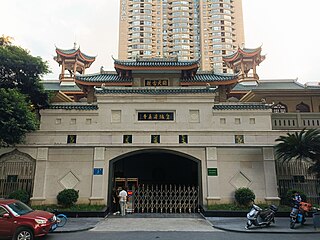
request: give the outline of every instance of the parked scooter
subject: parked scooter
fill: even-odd
[[[304,224],[306,220],[305,218],[310,210],[312,209],[312,205],[310,203],[304,202],[297,202],[299,203],[295,203],[291,211],[290,216],[290,227],[292,230],[295,226],[295,224],[299,223],[302,225]]]
[[[253,204],[251,209],[250,211],[247,215],[247,224],[245,227],[245,229],[249,229],[252,225],[257,226],[261,226],[259,227],[266,226],[270,226],[271,222],[275,223],[274,216],[278,209],[278,207],[274,205],[270,205],[268,209],[264,209],[264,210],[258,206],[254,204]]]

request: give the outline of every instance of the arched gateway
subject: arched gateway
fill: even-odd
[[[109,203],[112,203],[112,190],[122,187],[127,187],[129,196],[128,211],[137,212],[181,213],[190,212],[197,212],[199,208],[199,197],[202,196],[201,191],[201,164],[199,160],[189,155],[183,153],[170,150],[158,149],[148,149],[131,152],[120,156],[110,161],[109,184]]]

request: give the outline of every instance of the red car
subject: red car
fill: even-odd
[[[55,215],[49,212],[31,209],[30,207],[23,203],[17,200],[9,199],[0,199],[0,237],[12,237],[16,240],[32,240],[36,237],[45,235],[49,233],[51,229],[55,227],[56,223],[56,219]]]

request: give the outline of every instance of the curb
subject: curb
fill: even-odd
[[[221,227],[213,225],[213,229],[214,228],[221,230],[232,232],[249,233],[260,233],[277,234],[319,234],[320,232],[318,231],[312,232],[308,231],[306,232],[300,231],[296,232],[292,231],[293,232],[285,231],[278,231],[274,232],[270,231],[258,231],[253,229],[249,230],[240,230]]]

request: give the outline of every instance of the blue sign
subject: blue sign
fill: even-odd
[[[94,168],[93,171],[93,175],[103,175],[103,168]]]

